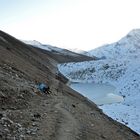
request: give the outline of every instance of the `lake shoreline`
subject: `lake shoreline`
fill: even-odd
[[[113,86],[109,84],[105,84],[89,83],[82,83],[76,82],[73,82],[69,83],[69,85],[70,87],[84,96],[88,98],[96,104],[99,105],[110,104],[123,102],[124,100],[125,99],[121,96],[116,94],[118,93],[114,90],[117,89]]]

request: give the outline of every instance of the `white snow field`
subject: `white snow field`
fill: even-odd
[[[59,71],[65,75],[71,81],[76,81],[84,83],[94,83],[98,84],[100,83],[109,84],[115,87],[116,89],[115,95],[123,96],[125,100],[119,103],[105,104],[99,107],[104,110],[102,111],[106,114],[116,120],[126,125],[135,131],[140,134],[140,29],[136,29],[134,30],[133,30],[120,40],[119,41],[112,44],[106,45],[90,51],[87,55],[94,56],[96,56],[100,58],[105,58],[99,60],[93,61],[89,61],[77,63],[70,63],[58,65]],[[109,94],[109,96],[113,97],[112,94]]]

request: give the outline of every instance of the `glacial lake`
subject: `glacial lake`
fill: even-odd
[[[123,102],[124,100],[122,96],[118,95],[117,94],[115,90],[115,87],[111,85],[107,84],[103,84],[87,83],[72,83],[71,82],[70,87],[73,89],[86,97],[91,100],[96,104],[98,105],[109,104]]]

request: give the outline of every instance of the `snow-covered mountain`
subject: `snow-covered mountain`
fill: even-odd
[[[72,49],[70,48],[67,50],[69,50],[76,53],[83,54],[87,54],[89,52],[76,48]]]
[[[63,55],[69,55],[67,54],[71,55],[84,54],[88,52],[82,50],[76,49],[67,49],[69,50],[61,48],[60,48],[50,45],[43,44],[38,41],[34,40],[29,40],[31,41],[25,40],[21,40],[25,43],[31,45],[35,47],[43,49],[49,51],[57,53],[63,53]]]
[[[117,93],[123,96],[124,98],[124,102],[107,105],[99,106],[104,112],[114,119],[126,125],[132,129],[140,134],[140,29],[135,29],[130,32],[123,38],[117,42],[107,45],[100,47],[89,52],[88,51],[88,55],[92,55],[96,56],[100,58],[104,57],[106,59],[102,59],[94,61],[89,61],[78,63],[71,63],[60,65],[59,66],[59,70],[67,77],[71,80],[75,80],[84,82],[105,83],[109,83],[116,87]]]
[[[116,58],[129,57],[133,57],[137,56],[138,51],[140,50],[140,29],[135,29],[131,31],[127,34],[127,35],[117,42],[110,44],[105,45],[97,48],[98,49],[94,49],[88,52],[87,55],[94,56],[92,55],[99,57],[99,58],[105,56],[103,57],[110,58]]]
[[[60,48],[50,45],[46,45],[39,42],[35,40],[25,41],[26,40],[22,41],[25,43],[33,46],[36,47],[49,51],[51,51],[52,53],[52,51],[57,53],[60,52],[64,54],[65,55],[67,55],[68,51],[65,49]]]
[[[33,47],[40,48],[47,51],[44,52],[48,53],[49,57],[51,54],[52,58],[53,56],[57,57],[57,59],[59,63],[66,62],[80,62],[88,60],[96,60],[97,58],[92,56],[92,57],[85,55],[81,53],[77,53],[66,49],[55,47],[57,46],[47,45],[43,44],[35,40],[31,41],[25,41],[23,40],[21,41],[27,44],[32,46]]]

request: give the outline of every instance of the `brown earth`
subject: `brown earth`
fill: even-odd
[[[90,60],[92,59],[84,56],[75,55],[75,57],[71,56],[67,57],[62,54],[56,54],[52,54],[49,52],[32,47],[24,44],[13,37],[0,31],[0,140],[106,140],[140,140],[140,136],[127,127],[115,121],[108,117],[92,102],[88,100],[84,97],[70,88],[66,85],[67,79],[60,74],[58,75],[56,64],[61,62]],[[48,95],[40,92],[37,88],[37,82],[45,82],[49,84],[52,93]]]

